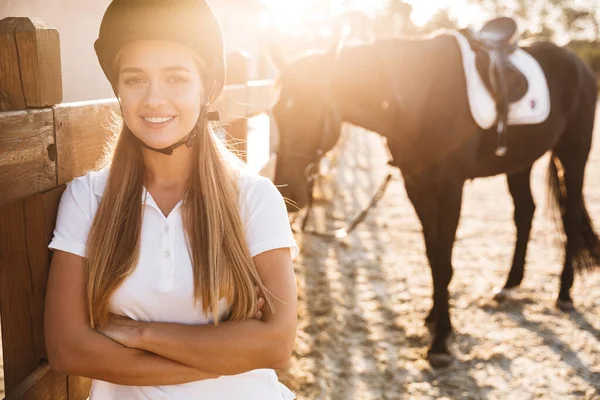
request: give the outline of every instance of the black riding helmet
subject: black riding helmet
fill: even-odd
[[[218,113],[208,113],[207,106],[216,100],[223,90],[225,77],[225,61],[221,29],[214,13],[206,1],[200,0],[113,0],[104,14],[99,31],[99,36],[94,45],[99,62],[115,93],[118,97],[118,87],[117,72],[114,68],[115,57],[123,46],[136,40],[167,40],[181,43],[191,48],[207,66],[205,86],[208,94],[207,105],[201,111],[200,119],[198,124],[200,129],[206,129],[207,120],[218,120]],[[146,148],[170,155],[175,148],[185,143],[189,148],[196,131],[195,127],[187,138],[164,149],[155,149],[138,140]]]

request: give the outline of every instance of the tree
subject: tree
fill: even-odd
[[[409,4],[401,0],[391,0],[389,7],[389,13],[392,15],[395,22],[400,25],[400,32],[409,34],[416,32],[417,28],[412,21],[411,16],[413,11],[413,7]]]
[[[440,9],[435,13],[427,23],[421,30],[422,33],[429,33],[439,29],[458,29],[456,21],[452,19],[449,13],[449,9]]]
[[[504,1],[490,0],[469,0],[470,2],[475,4],[481,7],[486,11],[494,16],[501,16],[509,14],[509,6]],[[521,1],[517,0],[518,3],[521,3]]]
[[[545,3],[540,12],[540,18],[541,20],[540,29],[535,32],[533,32],[533,36],[538,39],[546,40],[551,41],[555,34],[555,30],[548,25],[549,19],[550,11],[548,3]]]

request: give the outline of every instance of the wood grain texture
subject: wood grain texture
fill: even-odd
[[[26,103],[28,107],[46,107],[62,103],[62,78],[59,34],[57,30],[44,22],[31,18],[19,18],[20,22],[15,31],[15,37],[18,49],[22,80]]]
[[[62,103],[62,83],[59,36],[58,31],[47,24],[32,18],[21,18],[9,17],[0,21],[0,111],[12,111],[35,107],[45,107]]]
[[[0,207],[0,315],[2,322],[2,344],[3,348],[5,389],[10,394],[15,388],[47,359],[44,342],[43,315],[47,278],[50,261],[50,253],[47,247],[53,232],[59,200],[65,187],[60,187],[51,191]]]
[[[27,108],[22,84],[18,50],[15,37],[15,31],[19,21],[15,18],[5,18],[0,21],[0,111],[6,111],[21,110]]]
[[[117,100],[102,100],[87,102],[62,104],[54,107],[57,151],[58,184],[63,184],[96,168],[104,153],[104,149],[108,139],[112,137],[113,133],[110,128],[113,113],[120,116],[120,109]]]
[[[29,110],[0,113],[0,188],[0,206],[56,187],[56,164],[54,160],[54,121],[52,109],[43,109],[41,110]]]
[[[8,394],[5,400],[69,400],[67,388],[67,376],[58,374],[52,370],[48,364],[46,363],[41,365],[30,375],[14,390]],[[85,400],[86,396],[80,399]]]

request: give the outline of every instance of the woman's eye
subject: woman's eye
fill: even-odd
[[[125,84],[131,85],[141,83],[143,82],[142,79],[138,78],[129,78],[124,80]]]
[[[186,78],[178,76],[173,76],[168,79],[168,82],[171,83],[180,84],[184,84],[188,82],[188,81]]]

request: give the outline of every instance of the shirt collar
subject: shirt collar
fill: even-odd
[[[96,196],[102,197],[106,186],[108,177],[110,170],[110,165],[98,171],[92,173],[92,181],[93,191]]]
[[[102,197],[106,186],[110,170],[110,165],[98,171],[92,173],[93,178],[92,183],[94,194],[100,198]],[[153,207],[160,211],[160,209],[156,203],[152,196],[145,187],[143,187],[141,200],[143,201],[146,200],[146,205]],[[175,207],[174,207],[173,211],[177,209],[181,206],[183,201],[179,201]]]

